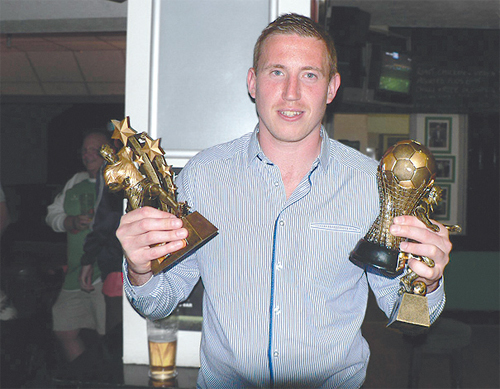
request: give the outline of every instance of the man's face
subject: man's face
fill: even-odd
[[[87,171],[92,178],[95,178],[100,167],[103,162],[103,158],[101,156],[99,152],[102,144],[106,143],[106,139],[104,135],[96,134],[89,134],[84,140],[82,147],[82,160],[85,167]]]
[[[259,117],[260,131],[271,135],[273,139],[283,142],[299,142],[316,130],[320,128],[327,104],[333,100],[340,84],[340,78],[337,74],[329,80],[329,70],[327,58],[327,51],[325,43],[315,38],[281,34],[268,37],[264,43],[258,65],[258,70],[250,69],[247,77],[248,89],[250,94],[255,100]]]

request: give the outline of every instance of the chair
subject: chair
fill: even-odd
[[[426,355],[432,354],[447,355],[450,361],[450,368],[451,388],[461,388],[462,383],[463,361],[463,349],[470,344],[471,338],[471,327],[467,324],[453,319],[445,318],[439,318],[430,328],[426,334],[411,337],[406,335],[405,339],[412,345],[408,387],[411,388],[418,388],[418,384],[421,371],[422,361]]]

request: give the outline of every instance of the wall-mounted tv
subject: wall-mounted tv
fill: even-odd
[[[374,99],[378,101],[405,104],[411,104],[412,100],[411,96],[412,64],[411,54],[405,50],[398,48],[392,48],[385,45],[380,45],[374,44],[372,48],[372,52],[369,81],[369,88],[374,90]]]

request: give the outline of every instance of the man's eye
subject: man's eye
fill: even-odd
[[[308,72],[310,73],[306,73],[305,77],[309,79],[313,79],[318,77],[317,76],[315,73]]]
[[[279,70],[273,70],[271,73],[272,75],[279,76],[283,74],[283,72]]]

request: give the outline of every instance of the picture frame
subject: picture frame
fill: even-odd
[[[408,133],[404,134],[380,134],[379,139],[379,148],[377,158],[378,159],[380,160],[389,147],[393,146],[393,145],[402,140],[405,140],[410,139],[410,135]]]
[[[427,117],[425,120],[425,144],[431,152],[446,153],[444,154],[451,153],[452,136],[451,132],[452,128],[452,117]]]
[[[446,156],[441,156],[435,155],[436,169],[436,175],[435,179],[440,182],[446,182],[455,183],[455,172],[456,158],[454,155]]]
[[[451,189],[451,184],[446,184],[436,183],[442,190],[442,195],[440,203],[434,207],[434,211],[431,217],[439,221],[449,221],[450,217],[450,208],[452,192]]]

